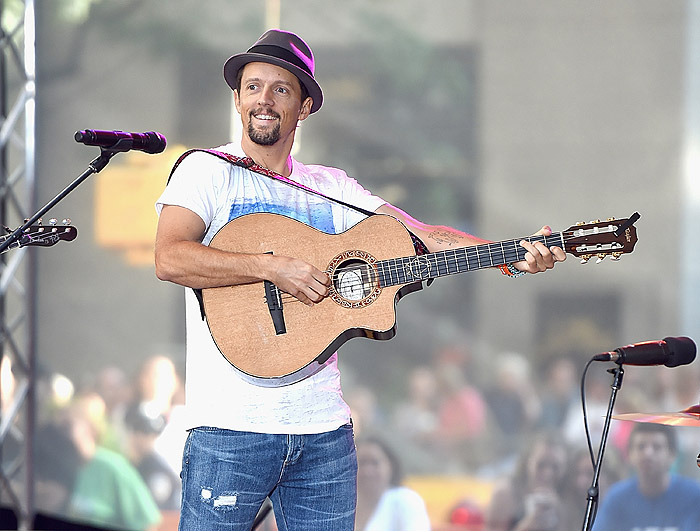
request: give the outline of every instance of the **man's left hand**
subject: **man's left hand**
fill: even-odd
[[[556,262],[560,262],[566,260],[566,254],[562,248],[555,246],[548,248],[541,242],[530,242],[526,240],[521,240],[520,245],[527,250],[524,260],[514,263],[514,265],[518,270],[530,273],[542,272],[553,268]],[[552,230],[549,226],[545,226],[532,236],[548,236],[552,234]]]

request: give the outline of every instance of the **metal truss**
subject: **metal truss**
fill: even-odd
[[[0,254],[0,503],[17,517],[18,529],[29,529],[34,516],[32,435],[34,430],[35,333],[34,302],[36,277],[33,254],[23,247],[11,249]],[[35,33],[34,0],[0,0],[0,222],[2,234],[6,237],[8,228],[15,228],[33,214],[35,171]]]

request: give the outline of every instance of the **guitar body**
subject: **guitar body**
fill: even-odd
[[[416,254],[411,236],[402,223],[390,216],[378,215],[367,218],[344,233],[329,235],[290,218],[278,214],[254,213],[232,220],[217,233],[209,245],[214,248],[241,253],[270,253],[303,259],[328,274],[333,280],[331,295],[310,308],[287,294],[281,293],[281,309],[284,331],[280,332],[276,327],[271,314],[269,298],[264,282],[203,289],[204,309],[211,334],[220,352],[247,379],[257,385],[271,387],[293,383],[319,370],[340,345],[352,338],[362,336],[374,339],[389,339],[395,335],[396,319],[395,305],[402,294],[422,288],[421,282],[381,287],[372,278],[372,265],[377,261]],[[335,273],[355,265],[359,266],[370,279],[360,294],[349,280]]]

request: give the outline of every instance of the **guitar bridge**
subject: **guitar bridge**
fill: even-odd
[[[286,327],[284,319],[283,306],[281,295],[281,292],[274,283],[266,280],[264,282],[265,296],[267,304],[277,336],[286,333]]]

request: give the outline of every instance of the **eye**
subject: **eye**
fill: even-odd
[[[251,91],[255,91],[258,87],[259,86],[255,83],[250,83],[246,85],[246,90]]]
[[[288,94],[289,92],[289,91],[286,87],[282,86],[280,86],[275,90],[279,93],[284,94]]]

